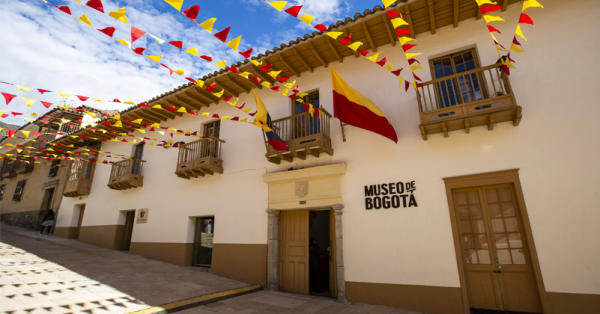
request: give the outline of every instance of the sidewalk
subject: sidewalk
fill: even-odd
[[[220,292],[249,287],[249,284],[218,276],[194,267],[181,267],[122,252],[102,248],[58,237],[41,237],[35,231],[1,224],[0,229],[0,313],[47,313],[130,313],[165,304]],[[350,313],[356,314],[369,313],[387,313],[420,314],[416,312],[382,306],[350,303],[339,303],[329,298],[264,291],[260,291],[178,311],[177,313]]]

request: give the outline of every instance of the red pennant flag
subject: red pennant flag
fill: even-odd
[[[1,81],[0,82],[1,83],[11,85],[15,85],[13,84]]]
[[[125,139],[122,139],[121,142],[129,142]]]
[[[193,83],[196,83],[196,79],[195,81],[194,79],[190,77],[188,77],[184,78]]]
[[[413,73],[413,77],[417,80],[422,82],[422,81],[418,76]]]
[[[1,115],[0,118],[5,118],[9,116],[10,115],[5,113]]]
[[[177,143],[174,143],[172,147],[177,148],[179,147],[179,142],[175,142]]]
[[[9,94],[2,92],[0,92],[4,97],[6,102],[6,105],[8,105],[12,100],[13,99],[17,96],[15,95]]]
[[[101,32],[112,38],[113,35],[115,31],[115,28],[113,27],[107,27],[103,29],[97,29]]]
[[[239,54],[243,56],[248,59],[249,59],[253,50],[253,48],[252,48],[248,49],[249,50],[243,52],[239,52]]]
[[[257,111],[253,113],[249,113],[249,115],[253,117],[257,114],[258,110]]]
[[[198,113],[193,111],[190,111],[188,112],[189,114],[198,115]]]
[[[72,14],[69,7],[67,6],[59,6],[61,7],[57,7],[57,8],[65,13],[66,13],[70,15],[72,15]]]
[[[161,127],[159,128],[163,129],[167,130],[171,127],[169,126],[165,127]]]
[[[383,66],[386,64],[387,60],[387,57],[389,56],[384,57],[381,61],[376,62],[378,65]]]
[[[199,57],[209,62],[212,62],[212,57],[204,55],[203,55]]]
[[[300,11],[302,7],[303,6],[293,6],[283,11],[285,12],[293,16],[293,17],[297,18]]]
[[[398,76],[401,74],[401,73],[403,69],[402,67],[401,69],[399,69],[391,72],[395,75]]]
[[[510,76],[510,70],[508,66],[503,65],[502,68],[502,69],[506,74]]]
[[[19,130],[13,129],[5,129],[7,133],[8,138],[9,137],[13,137],[13,135]]]
[[[196,23],[196,19],[198,15],[200,7],[199,5],[195,5],[182,12],[183,14],[191,20]]]
[[[86,5],[99,11],[105,14],[103,6],[101,2],[101,0],[89,0]]]
[[[169,42],[169,43],[179,48],[180,49],[182,49],[182,41],[173,41]]]
[[[388,10],[387,13],[390,19],[392,19],[396,16],[400,15],[401,19],[402,18],[402,14],[400,12],[392,10]]]
[[[211,117],[214,118],[220,118],[219,114],[215,114]]]
[[[488,29],[490,33],[495,32],[499,33],[500,34],[502,33],[497,29],[491,25],[487,25]]]
[[[237,116],[232,118],[229,120],[234,121],[239,121],[239,117],[238,118]]]
[[[167,66],[163,64],[161,64],[162,66],[168,69],[169,69],[170,73],[171,76],[173,74],[173,70]]]
[[[502,6],[481,6],[480,9],[483,15],[487,14],[488,13],[496,11],[502,8]]]
[[[518,41],[516,37],[516,35],[513,39],[512,43],[517,45],[521,46],[521,45]]]
[[[32,132],[32,136],[33,134],[34,138],[38,138],[42,133],[43,135],[43,132]]]
[[[250,81],[252,81],[258,84],[260,84],[261,79],[257,76],[255,76],[251,78]]]
[[[279,77],[275,79],[281,83],[283,83],[289,79],[289,77],[285,78],[287,77]]]
[[[273,86],[275,87],[271,87],[271,89],[277,92],[279,92],[280,86]]]
[[[233,66],[227,69],[228,70],[232,72],[237,74],[239,71],[239,69],[235,66]]]
[[[411,34],[411,33],[410,29],[397,29],[395,30],[398,37],[401,37],[405,35]]]
[[[121,103],[121,101],[117,99],[115,99],[111,102],[114,102]],[[123,119],[121,120],[125,120],[127,119]]]
[[[143,36],[146,32],[135,27],[131,26],[131,43],[135,42],[137,40]]]
[[[416,44],[410,44],[406,43],[408,44],[404,44],[402,47],[404,51],[405,52],[406,52],[416,46]]]
[[[501,47],[506,50],[506,48],[498,42],[496,41],[494,41],[496,45],[497,45]]]
[[[404,83],[405,81],[405,92],[407,92],[410,86],[410,83],[409,82],[405,80]]]
[[[229,30],[230,32],[230,27],[228,27],[221,31],[213,35],[217,38],[223,42],[226,42],[226,40],[228,36]]]
[[[42,94],[43,94],[47,92],[52,92],[52,91],[41,89],[36,89]]]
[[[313,27],[323,33],[327,30],[327,26],[326,26],[322,24],[318,24]]]
[[[23,114],[24,113],[15,112],[11,112],[11,114],[15,117]]]
[[[351,39],[352,35],[352,33],[349,34],[349,35],[342,39],[338,39],[339,42],[346,46],[350,44]]]
[[[133,49],[134,52],[139,55],[143,55],[143,53],[145,50],[145,48],[140,48],[142,47]]]
[[[221,99],[227,102],[231,100],[233,96],[232,95],[226,98],[223,98]]]
[[[164,110],[167,110],[175,112],[177,109],[173,106],[168,107],[164,108]]]
[[[361,55],[366,57],[369,53],[369,51],[367,50],[363,50],[359,52],[360,55],[361,53]]]
[[[102,121],[101,125],[110,126],[110,122],[107,120],[103,122]]]
[[[530,16],[525,13],[521,13],[518,24],[519,23],[528,24],[535,26],[533,21],[530,17]]]
[[[236,105],[236,108],[241,110],[241,108],[242,110],[245,105],[245,102],[244,105],[243,103],[241,107],[237,107]]]
[[[416,63],[420,64],[421,63],[417,60],[413,58],[409,59],[408,58],[409,65],[411,65],[416,62]]]
[[[143,103],[139,103],[137,106],[145,107],[149,107],[149,105],[145,102],[141,102]]]
[[[214,82],[209,86],[205,89],[205,90],[212,93],[216,85],[216,82]]]
[[[266,73],[268,73],[270,70],[272,66],[272,64],[270,63],[265,66],[258,67]]]
[[[90,98],[89,97],[76,95],[76,97],[82,101],[86,101]]]

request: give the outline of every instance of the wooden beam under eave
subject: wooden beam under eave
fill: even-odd
[[[427,0],[427,3],[429,12],[430,24],[431,28],[431,32],[433,35],[436,34],[435,16],[433,4],[433,0]]]
[[[328,67],[328,63],[326,61],[320,54],[313,45],[312,42],[309,42],[308,44],[310,49],[318,60],[322,63],[322,65],[326,68]]]
[[[150,121],[154,123],[157,123],[163,121],[167,121],[163,117],[155,115],[149,110],[147,110],[145,109],[135,113],[138,115],[138,116],[146,120]]]
[[[336,57],[340,63],[343,63],[343,59],[336,49],[335,48],[332,42],[333,39],[329,36],[324,36],[326,40],[328,45],[333,52]]]
[[[234,79],[234,77],[229,75],[226,75],[227,80],[231,82],[240,89],[247,93],[251,92],[250,91],[250,89],[248,89],[243,85]]]
[[[239,97],[239,93],[233,90],[226,86],[222,82],[218,81],[215,79],[216,84],[217,82],[216,86],[225,90],[226,92],[227,93],[236,97]]]
[[[509,5],[509,0],[503,0],[502,12],[505,12],[507,9],[508,3]]]
[[[193,90],[195,91],[206,98],[209,99],[216,104],[218,104],[219,103],[221,99],[210,92],[209,92],[202,88],[201,88],[198,87]]]
[[[396,42],[392,33],[389,20],[389,16],[387,14],[383,14],[382,17],[383,22],[391,44],[395,47],[396,43]]]
[[[377,52],[377,48],[374,43],[372,39],[371,35],[366,24],[366,22],[362,22],[361,24],[364,32],[367,38],[372,51],[373,52]]]
[[[414,27],[412,22],[411,13],[409,7],[409,5],[407,5],[403,7],[404,9],[404,14],[403,16],[405,20],[409,25],[409,28],[411,32],[411,36],[409,37],[416,38],[416,34],[414,30]]]
[[[196,94],[189,92],[186,89],[183,94],[186,98],[191,99],[199,104],[200,104],[200,108],[209,106],[210,102],[207,102],[200,98],[196,96]]]
[[[290,70],[292,72],[297,76],[295,77],[300,77],[301,75],[301,73],[291,66],[291,64],[284,58],[282,54],[279,54],[280,61],[282,61]]]
[[[265,80],[269,82],[270,84],[274,84],[276,82],[275,78],[274,78],[264,71],[258,66],[252,63],[250,63],[250,65],[256,74],[258,76],[262,79],[260,80]]]
[[[482,17],[482,13],[479,7],[477,9],[477,18],[479,21]]]
[[[163,99],[158,102],[163,108],[163,110],[167,112],[166,113],[175,115],[173,116],[173,120],[175,116],[178,116],[180,117],[184,114],[179,112],[178,112],[164,109],[165,108],[176,105],[174,102],[167,99]],[[155,110],[160,110],[158,109],[157,109]]]
[[[310,65],[304,58],[301,54],[302,53],[298,52],[296,48],[292,48],[292,50],[297,58],[302,62],[305,67],[307,67],[310,72],[313,73],[314,71],[314,69]]]
[[[352,51],[355,56],[355,58],[358,58],[359,56],[359,54],[355,51],[352,50]],[[345,36],[348,36],[348,29],[344,29],[343,32]]]
[[[163,109],[158,109],[150,108],[150,109],[153,114],[161,116],[167,119],[167,120],[176,118],[175,117],[175,115],[171,114]]]
[[[188,95],[184,93],[175,96],[176,99],[180,102],[186,107],[187,111],[195,110],[199,110],[202,108],[203,104],[198,102],[186,96]]]
[[[189,105],[184,101],[179,100],[178,96],[175,96],[175,100],[174,100],[171,98],[166,100],[167,102],[173,106],[183,107],[187,110],[185,111],[196,110],[198,109]],[[179,109],[178,107],[177,109]],[[182,112],[181,114],[183,114]]]
[[[454,28],[457,28],[459,23],[459,0],[454,0],[453,3],[453,22]]]

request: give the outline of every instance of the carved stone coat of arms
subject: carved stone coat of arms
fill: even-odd
[[[299,182],[296,182],[295,189],[295,195],[301,198],[305,197],[308,193],[308,181],[303,181]]]

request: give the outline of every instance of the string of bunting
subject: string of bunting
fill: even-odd
[[[534,7],[539,7],[544,8],[538,1],[534,0],[525,0],[519,18],[513,39],[511,45],[510,49],[507,56],[507,62],[509,65],[513,65],[510,63],[515,61],[511,57],[511,52],[518,52],[516,53],[525,52],[522,45],[517,39],[517,35],[526,41],[528,40],[524,35],[520,26],[520,24],[527,24],[531,25],[535,27],[534,23],[530,16],[524,12],[527,8]],[[509,67],[515,68],[514,65]],[[510,75],[510,73],[508,70],[507,74]],[[517,47],[518,44],[521,48]]]
[[[511,60],[507,58],[503,58],[501,52],[509,53],[504,46],[499,43],[494,34],[494,32],[501,34],[500,30],[489,24],[495,22],[501,22],[506,21],[499,16],[488,15],[489,13],[494,12],[500,10],[503,6],[498,6],[496,2],[492,2],[491,0],[475,0],[482,14],[489,32],[493,40],[500,60],[503,65],[502,68],[503,72],[510,74],[509,68],[514,67],[511,62]]]

